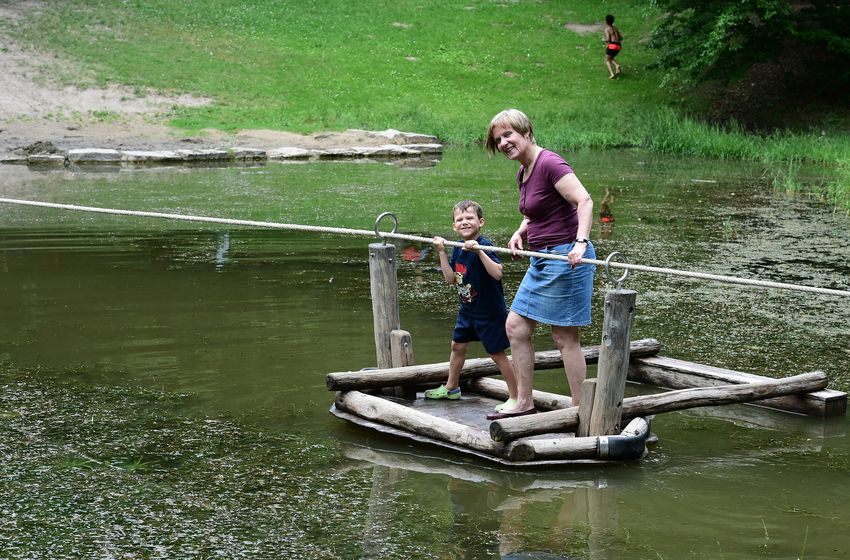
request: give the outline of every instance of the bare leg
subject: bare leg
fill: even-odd
[[[459,387],[460,374],[465,361],[466,351],[468,343],[461,343],[452,341],[451,346],[451,352],[449,366],[448,378],[446,384],[446,389],[451,390]]]
[[[509,360],[504,352],[499,352],[491,355],[491,357],[498,366],[503,377],[508,387],[509,399],[517,399],[517,382],[513,366],[510,360]]]
[[[612,58],[608,55],[606,55],[605,59],[605,63],[609,73],[609,79],[614,79],[615,77],[614,69],[613,69],[612,65],[614,62]]]
[[[532,335],[536,326],[537,322],[510,311],[506,323],[506,332],[511,346],[512,362],[517,384],[517,400],[516,407],[502,412],[522,412],[532,409],[534,405],[532,396],[534,367],[534,351],[532,341]]]
[[[587,366],[580,344],[580,327],[572,327],[552,326],[553,341],[561,354],[571,393],[573,406],[578,406],[581,398],[581,386],[586,377]]]

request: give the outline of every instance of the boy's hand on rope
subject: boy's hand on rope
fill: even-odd
[[[463,245],[463,250],[472,252],[476,252],[480,251],[480,247],[478,245],[476,240],[470,240],[465,241]]]
[[[435,236],[432,241],[432,242],[436,248],[439,253],[444,253],[445,251],[445,239],[441,237],[437,236]]]

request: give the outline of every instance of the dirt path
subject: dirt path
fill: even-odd
[[[105,88],[81,88],[61,85],[62,76],[74,75],[76,83],[86,82],[88,73],[74,61],[25,50],[0,34],[0,65],[5,79],[0,80],[0,158],[39,141],[51,143],[61,150],[76,148],[152,149],[249,147],[269,150],[286,146],[317,149],[354,146],[373,146],[388,143],[386,138],[376,137],[363,131],[306,135],[270,130],[245,130],[233,135],[215,130],[208,130],[197,136],[189,137],[165,125],[165,114],[173,106],[197,106],[207,104],[213,100],[184,95],[165,95],[153,91],[141,92],[118,86]],[[0,4],[0,19],[15,20],[23,11],[42,9],[42,3],[31,0]]]

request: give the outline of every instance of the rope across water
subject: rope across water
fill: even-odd
[[[432,238],[408,234],[370,230],[246,220],[190,215],[84,206],[5,198],[0,198],[0,203],[117,215],[121,215],[229,225],[356,236],[373,237],[377,236],[383,239],[395,239],[427,243],[432,243]],[[633,271],[646,272],[709,280],[725,283],[796,291],[844,297],[850,297],[850,291],[816,287],[682,270],[594,259],[583,259],[584,263]],[[515,252],[517,256],[528,257],[537,257],[567,261],[566,256],[524,250]],[[486,250],[509,255],[514,254],[509,248],[487,246]],[[446,240],[446,245],[456,247],[464,246],[459,242]]]

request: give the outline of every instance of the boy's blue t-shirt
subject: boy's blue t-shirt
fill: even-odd
[[[477,253],[472,251],[465,251],[460,247],[454,247],[450,262],[450,266],[455,272],[460,307],[459,312],[478,317],[503,317],[507,312],[501,280],[495,280],[487,271]],[[476,241],[481,246],[493,246],[492,242],[480,235]],[[487,255],[496,263],[501,263],[494,252],[486,251]]]

